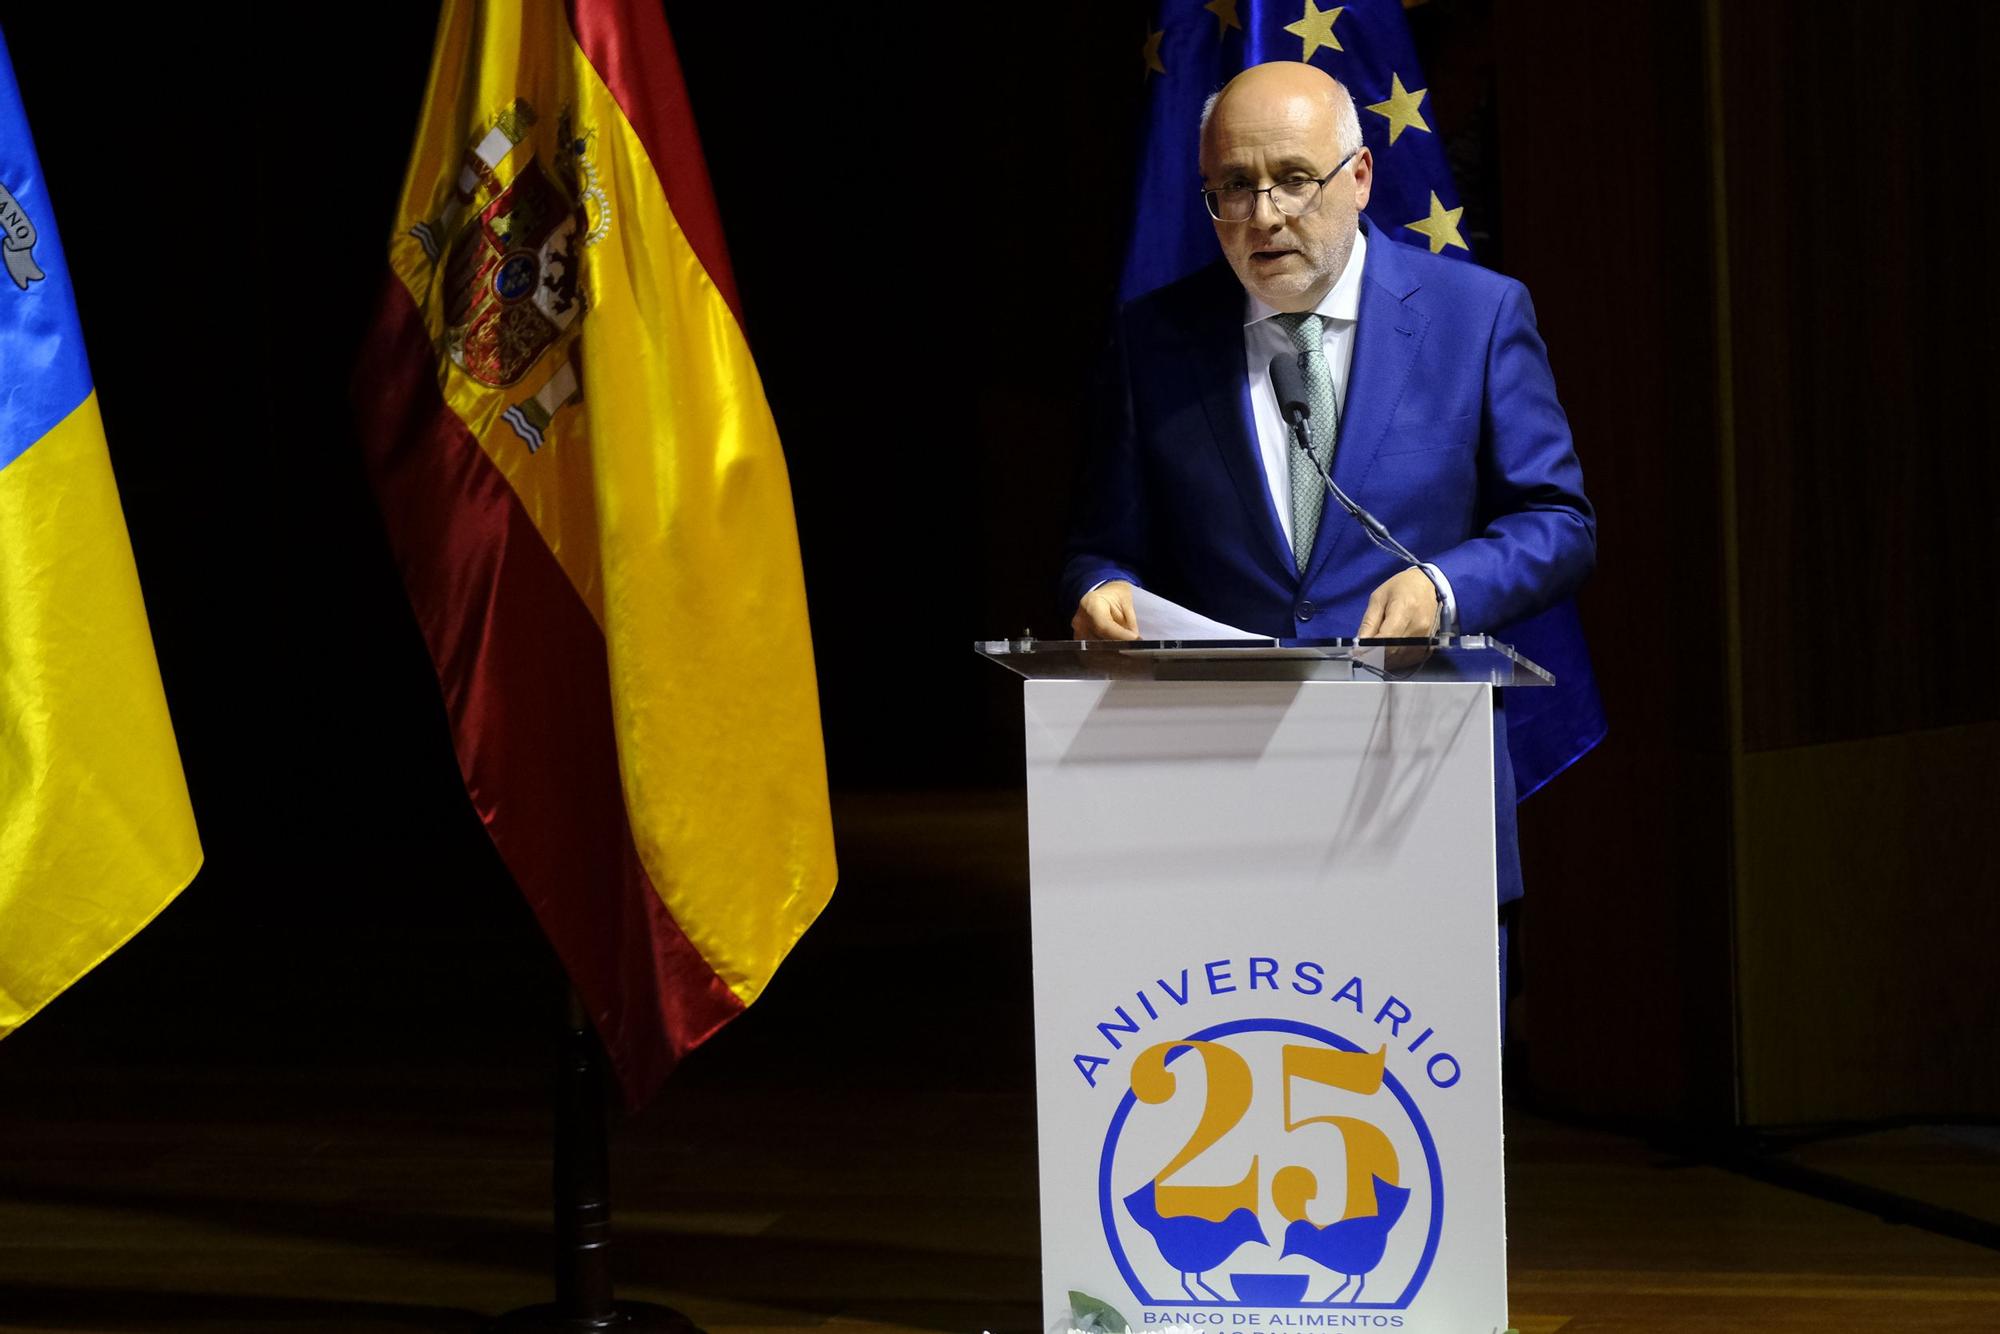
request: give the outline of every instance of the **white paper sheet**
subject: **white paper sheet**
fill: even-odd
[[[1144,589],[1135,587],[1133,591],[1134,612],[1140,637],[1145,640],[1194,640],[1267,639],[1268,636],[1256,635],[1210,619]]]

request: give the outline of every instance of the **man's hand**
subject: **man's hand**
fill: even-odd
[[[1122,580],[1112,580],[1101,584],[1084,595],[1071,622],[1072,630],[1078,640],[1137,640],[1139,635],[1133,603],[1133,584]]]
[[[1405,569],[1376,588],[1370,597],[1357,633],[1358,638],[1429,638],[1435,633],[1440,611],[1436,587],[1422,570],[1413,566]]]

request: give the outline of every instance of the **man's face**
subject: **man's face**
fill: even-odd
[[[1359,211],[1367,204],[1372,180],[1372,158],[1365,148],[1321,192],[1317,209],[1300,217],[1286,217],[1263,195],[1249,220],[1214,222],[1226,258],[1246,290],[1280,312],[1312,310],[1338,279],[1352,250]],[[1216,106],[1202,144],[1201,166],[1206,188],[1219,189],[1234,185],[1261,188],[1288,181],[1318,179],[1340,162],[1332,113],[1322,97],[1250,89],[1226,98]]]

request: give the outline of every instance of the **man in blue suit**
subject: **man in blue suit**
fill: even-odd
[[[1374,168],[1348,91],[1322,71],[1301,62],[1271,62],[1239,73],[1205,109],[1200,162],[1205,196],[1226,261],[1131,303],[1117,316],[1111,416],[1097,443],[1062,579],[1079,639],[1141,638],[1131,595],[1135,585],[1247,630],[1280,638],[1408,637],[1498,631],[1573,594],[1594,564],[1595,522],[1527,294],[1521,284],[1473,265],[1428,254],[1377,234],[1364,216]],[[1277,355],[1298,360],[1310,401],[1314,450],[1337,484],[1425,563],[1411,566],[1373,544],[1361,526],[1328,500],[1317,470],[1282,418],[1267,369]],[[1520,895],[1512,773],[1501,715],[1495,714],[1500,901]]]

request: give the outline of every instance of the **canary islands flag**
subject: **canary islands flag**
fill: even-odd
[[[5,45],[0,37],[0,1037],[14,1030],[143,927],[193,879],[202,858],[87,363],[64,253]]]
[[[813,659],[787,470],[751,353],[674,48],[656,0],[445,0],[422,118],[388,249],[390,281],[356,379],[356,399],[368,471],[446,702],[462,776],[492,839],[561,957],[634,1104],[650,1096],[676,1060],[755,999],[833,890],[835,868]]]
[[[1471,260],[1464,212],[1427,105],[1428,91],[1400,0],[1351,0],[1343,5],[1322,5],[1313,0],[1163,0],[1141,52],[1147,83],[1147,104],[1132,236],[1120,285],[1120,299],[1128,301],[1195,272],[1219,258],[1213,227],[1199,196],[1198,125],[1204,100],[1244,67],[1274,60],[1303,60],[1325,70],[1346,85],[1355,100],[1376,173],[1367,211],[1377,235]],[[1508,627],[1482,627],[1554,673],[1556,687],[1509,693],[1508,736],[1518,793],[1524,799],[1593,747],[1605,734],[1606,724],[1574,602],[1565,602],[1535,617]]]

